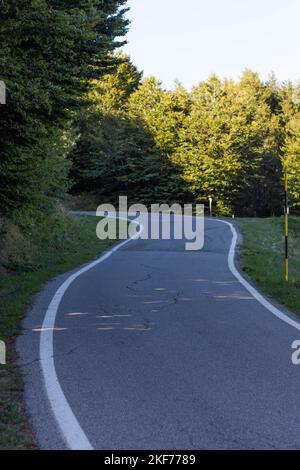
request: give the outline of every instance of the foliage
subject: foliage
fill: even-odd
[[[90,191],[105,199],[116,200],[117,195],[125,193],[131,198],[143,202],[163,200],[170,202],[206,202],[209,197],[213,198],[215,210],[220,215],[278,215],[282,212],[283,164],[288,164],[291,180],[293,205],[299,201],[299,164],[299,120],[300,110],[296,100],[297,88],[290,84],[278,84],[274,75],[266,82],[262,82],[257,74],[246,70],[239,81],[221,80],[216,76],[212,76],[188,92],[178,82],[173,90],[164,90],[160,82],[154,77],[147,77],[140,83],[141,76],[128,57],[119,55],[120,63],[115,73],[108,75],[98,82],[94,81],[91,94],[93,106],[81,121],[81,137],[72,153],[73,168],[71,174],[75,181],[72,192]]]
[[[147,124],[136,112],[136,116],[131,108],[131,97],[135,97],[140,89],[141,74],[126,56],[118,54],[119,64],[114,74],[108,74],[98,81],[93,81],[93,87],[90,93],[91,105],[79,119],[78,124],[80,137],[71,152],[72,167],[70,176],[73,181],[72,193],[91,192],[97,195],[99,202],[108,201],[113,203],[117,201],[119,195],[127,195],[130,203],[138,202],[146,204],[153,202],[165,202],[178,196],[178,187],[176,191],[176,177],[173,166],[158,144],[156,137]]]
[[[295,208],[300,205],[300,123],[299,88],[289,83],[280,85],[273,75],[264,83],[256,73],[246,70],[239,81],[220,80],[216,75],[198,84],[189,92],[178,82],[172,90],[165,90],[155,77],[142,78],[142,74],[127,56],[113,52],[123,43],[117,40],[126,33],[128,22],[125,18],[126,0],[10,0],[0,4],[0,77],[7,85],[7,104],[0,107],[0,215],[11,218],[36,217],[39,211],[51,212],[68,188],[74,194],[85,192],[113,202],[122,192],[135,202],[204,202],[213,197],[215,211],[221,215],[279,215],[282,210],[283,165],[287,166],[290,178],[291,202]]]
[[[300,206],[300,113],[297,113],[291,120],[288,125],[288,130],[285,143],[285,149],[284,164],[286,167],[288,175],[288,180],[290,200],[292,206],[299,210]]]
[[[12,215],[17,210],[22,212],[30,207],[35,210],[45,210],[53,198],[57,198],[67,185],[68,155],[70,147],[66,143],[72,143],[73,135],[69,134],[74,114],[79,110],[91,79],[102,76],[114,63],[110,52],[122,43],[115,42],[115,37],[122,36],[126,32],[127,24],[123,17],[125,0],[109,0],[104,2],[100,0],[10,0],[1,3],[0,16],[0,77],[7,85],[7,104],[1,106],[0,123],[0,214]]]
[[[247,71],[238,84],[226,80],[222,82],[215,76],[193,89],[191,112],[186,121],[181,133],[179,145],[175,158],[183,168],[184,176],[196,198],[200,200],[212,196],[220,212],[224,215],[236,214],[241,215],[262,215],[279,212],[280,207],[281,163],[281,151],[280,147],[282,130],[277,116],[273,114],[267,101],[269,88],[260,81],[257,75]]]

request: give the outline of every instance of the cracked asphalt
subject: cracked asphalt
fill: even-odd
[[[209,218],[205,223],[205,244],[202,251],[186,253],[183,240],[135,240],[124,246],[112,256],[75,280],[65,294],[59,308],[54,335],[54,359],[58,379],[71,408],[93,447],[99,449],[300,449],[300,416],[299,409],[300,369],[291,363],[291,345],[300,333],[275,317],[254,299],[229,271],[227,260],[231,239],[229,227]],[[50,281],[35,299],[24,323],[24,330],[17,343],[25,379],[27,410],[34,427],[40,447],[44,449],[64,449],[65,445],[52,415],[45,393],[39,365],[39,333],[47,307],[56,290],[67,277],[69,273]]]

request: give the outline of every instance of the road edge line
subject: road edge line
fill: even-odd
[[[73,281],[83,274],[104,261],[126,244],[138,237],[143,230],[143,225],[135,221],[122,217],[118,217],[118,219],[132,222],[136,224],[140,227],[140,231],[132,237],[117,244],[112,248],[104,253],[99,258],[78,270],[67,278],[56,291],[48,307],[43,321],[39,349],[40,362],[44,385],[47,397],[53,414],[63,439],[70,450],[94,450],[92,446],[74,414],[64,394],[59,382],[56,372],[54,361],[53,338],[53,330],[55,326],[55,322],[58,309],[63,296]]]
[[[230,270],[234,276],[246,289],[254,298],[270,312],[279,319],[300,331],[300,323],[294,320],[280,310],[269,302],[262,294],[258,292],[256,288],[251,285],[241,274],[236,267],[235,260],[235,256],[238,237],[237,231],[232,223],[219,219],[214,219],[219,222],[227,225],[230,227],[232,234],[232,240],[230,248],[228,255],[228,265]]]

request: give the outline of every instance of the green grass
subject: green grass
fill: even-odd
[[[47,231],[41,231],[36,229],[22,237],[15,237],[18,243],[13,243],[13,249],[8,242],[6,252],[2,253],[0,277],[0,339],[6,341],[8,351],[7,358],[7,365],[0,365],[0,449],[30,449],[35,447],[34,438],[24,411],[23,400],[23,383],[19,369],[16,363],[16,355],[14,345],[14,339],[20,328],[20,322],[32,298],[41,288],[44,283],[52,277],[77,267],[95,258],[114,242],[109,240],[101,241],[96,237],[96,225],[99,220],[92,216],[72,217],[61,215],[55,218],[56,226],[42,225]],[[15,227],[9,231],[7,239],[11,240],[15,231]]]
[[[290,217],[289,246],[289,251],[290,279],[288,283],[284,281],[284,222],[283,217],[279,218],[266,218],[262,219],[254,218],[236,219],[237,224],[243,235],[244,241],[240,256],[240,263],[242,268],[260,289],[265,293],[300,316],[300,217]]]

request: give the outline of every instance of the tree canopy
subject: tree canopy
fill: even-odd
[[[8,214],[28,207],[45,209],[68,186],[67,175],[69,164],[67,158],[73,137],[70,131],[75,114],[84,103],[87,90],[93,77],[98,79],[114,66],[116,60],[111,54],[113,50],[121,45],[116,39],[126,34],[128,22],[124,17],[126,0],[29,0],[10,0],[1,3],[0,16],[0,76],[7,86],[7,104],[1,106],[0,123],[0,214]]]
[[[104,190],[107,198],[115,199],[118,192],[128,192],[128,196],[145,203],[154,202],[156,198],[170,202],[205,202],[212,196],[218,215],[249,215],[264,216],[282,213],[283,165],[288,164],[292,187],[291,193],[293,205],[299,197],[299,105],[296,98],[299,90],[290,84],[278,84],[274,75],[266,82],[261,81],[258,74],[246,69],[239,81],[221,80],[215,75],[197,85],[189,92],[178,82],[172,90],[165,90],[155,77],[147,77],[141,81],[141,75],[127,57],[118,55],[121,62],[115,72],[94,83],[93,94],[93,118],[89,118],[90,128],[83,133],[72,154],[73,172],[78,180],[72,190],[78,191],[91,189],[101,198]],[[147,191],[141,191],[139,184],[146,174],[148,179]],[[136,136],[135,165],[132,164],[131,144]],[[95,145],[93,152],[81,147],[84,139],[86,143]],[[117,181],[118,177],[131,183],[131,190]],[[117,176],[114,187],[109,184],[112,174]],[[148,139],[140,140],[141,133],[148,133]],[[103,173],[103,165],[113,171]],[[159,168],[158,174],[152,169]],[[122,127],[125,131],[120,133]]]

